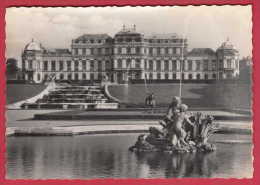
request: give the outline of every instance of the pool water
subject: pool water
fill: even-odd
[[[135,143],[138,134],[112,134],[110,135],[84,135],[71,137],[67,136],[41,137],[7,137],[7,166],[6,177],[9,179],[82,179],[103,178],[181,178],[185,177],[208,178],[251,178],[253,173],[252,158],[252,150],[251,137],[248,135],[225,135],[217,134],[213,139],[217,146],[217,151],[206,154],[201,153],[185,154],[144,153],[140,154],[133,153],[128,151],[128,147]],[[231,140],[242,141],[242,143],[224,143]]]

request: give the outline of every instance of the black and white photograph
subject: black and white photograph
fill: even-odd
[[[6,179],[113,179],[138,178],[142,179],[169,178],[253,178],[253,144],[252,135],[253,131],[252,90],[252,5],[226,5],[224,6],[179,6],[67,7],[10,7],[6,9],[5,21],[6,43],[6,167]]]

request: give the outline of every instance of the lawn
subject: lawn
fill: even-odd
[[[24,100],[32,97],[37,95],[38,94],[46,88],[46,85],[40,84],[7,84],[6,91],[6,103],[9,104]]]
[[[183,84],[182,89],[182,98],[183,102],[190,106],[195,107],[207,107],[232,108],[249,109],[251,106],[251,86],[248,84],[235,83],[231,84],[217,83],[215,84]],[[111,85],[108,89],[111,95],[115,97],[128,106],[144,106],[144,101],[146,94],[152,92],[155,94],[156,100],[158,106],[167,106],[170,102],[173,96],[179,96],[179,84],[147,84],[147,87],[143,84],[131,84],[129,85]]]

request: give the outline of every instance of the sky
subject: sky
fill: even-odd
[[[252,6],[230,6],[196,6],[148,7],[95,7],[75,8],[71,7],[63,8],[49,8],[35,7],[29,8],[23,7],[17,8],[13,7],[6,10],[6,58],[12,57],[21,60],[21,54],[26,44],[33,39],[41,44],[46,48],[70,48],[71,40],[76,38],[83,34],[92,33],[106,33],[112,36],[122,29],[122,26],[131,27],[135,25],[138,32],[148,35],[151,34],[162,34],[175,33],[188,39],[189,49],[196,48],[211,48],[215,50],[225,41],[228,39],[240,53],[240,57],[247,56],[252,56]]]

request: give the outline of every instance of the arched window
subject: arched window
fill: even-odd
[[[85,80],[86,80],[86,73],[83,73],[82,75],[82,79]]]
[[[79,81],[77,80],[79,80],[79,77],[78,73],[75,73],[75,80]]]
[[[153,79],[153,73],[150,73],[149,75],[149,79]]]
[[[41,80],[41,76],[38,72],[37,76],[37,80],[40,81]]]
[[[68,80],[71,80],[72,78],[72,76],[70,72],[68,75]]]
[[[48,80],[48,74],[45,74],[44,76],[44,80]]]
[[[157,79],[161,79],[161,73],[157,73]]]
[[[64,74],[62,72],[60,75],[60,80],[63,80],[64,78]]]
[[[183,72],[182,74],[181,77],[182,75],[182,80],[186,79],[185,78],[185,76]]]
[[[168,80],[169,78],[169,74],[167,73],[165,73],[165,79]]]
[[[196,77],[197,80],[200,80],[201,78],[200,74],[197,74]]]

